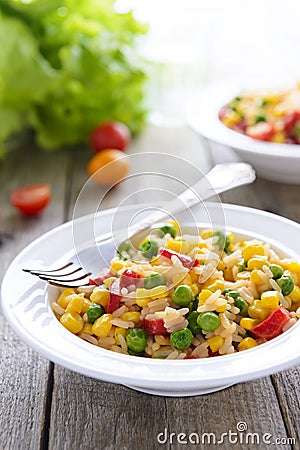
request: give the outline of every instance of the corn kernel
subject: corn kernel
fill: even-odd
[[[81,313],[84,301],[84,294],[73,294],[71,297],[70,301],[69,301],[67,306],[66,311],[71,312]]]
[[[211,281],[206,282],[204,286],[204,288],[210,290],[212,292],[214,292],[220,289],[222,291],[223,291],[225,286],[224,285],[224,281],[220,280],[215,280],[212,284]]]
[[[110,268],[111,273],[114,275],[118,274],[118,272],[122,269],[123,269],[127,267],[127,265],[126,261],[118,260],[120,259],[116,258],[111,261]]]
[[[160,261],[159,257],[153,257],[151,261],[150,262],[151,265],[153,266],[157,266],[161,265],[161,259]]]
[[[109,291],[105,289],[102,287],[97,287],[99,288],[95,288],[90,297],[90,300],[95,303],[100,304],[106,308],[108,304],[110,296]]]
[[[75,334],[81,331],[84,325],[84,322],[82,318],[78,313],[74,312],[65,312],[60,318],[60,322],[64,327],[70,331]]]
[[[242,255],[245,261],[247,261],[255,255],[265,256],[264,255],[264,248],[262,244],[254,242],[250,242],[252,243],[246,243],[246,244],[242,252]]]
[[[189,274],[191,278],[192,283],[194,283],[198,282],[199,277],[200,276],[195,273],[196,272],[190,271]]]
[[[257,257],[249,259],[247,266],[249,270],[258,269],[263,269],[261,268],[265,265],[269,265],[268,260],[267,262],[267,257]]]
[[[184,241],[181,239],[171,239],[166,241],[165,247],[179,253],[186,253],[189,251],[190,245],[187,243],[189,242]]]
[[[233,233],[229,232],[227,236],[228,236],[230,242],[229,246],[229,250],[231,248],[234,242],[234,237]]]
[[[261,294],[261,305],[263,308],[276,309],[279,307],[280,293],[277,291],[266,291]]]
[[[284,143],[285,141],[285,134],[281,131],[279,131],[275,133],[271,139],[272,142],[280,143]]]
[[[195,283],[191,284],[190,286],[193,292],[194,296],[196,296],[199,292],[199,288],[197,284]]]
[[[220,260],[217,265],[217,269],[222,271],[224,270],[226,266],[224,262]]]
[[[293,291],[289,294],[289,296],[294,303],[296,303],[300,302],[300,288],[298,286],[294,286],[294,287]]]
[[[200,292],[199,297],[199,305],[201,305],[205,304],[205,301],[212,295],[212,291],[205,289],[204,289]]]
[[[250,277],[250,281],[251,281],[256,284],[259,285],[263,284],[264,282],[261,278],[258,272],[258,270],[254,269],[251,273]]]
[[[167,287],[165,286],[157,286],[151,289],[138,288],[136,291],[136,295],[137,299],[147,298],[149,299],[154,298],[152,299],[158,298],[162,298],[167,297],[168,293],[169,292]]]
[[[117,346],[118,345],[120,345],[120,340],[119,342],[118,334],[120,334],[125,337],[126,329],[118,327],[116,327],[115,330],[114,334]]]
[[[131,321],[135,323],[138,323],[140,319],[140,313],[136,311],[130,311],[122,314],[120,318],[126,321]]]
[[[175,285],[180,284],[184,284],[191,285],[192,283],[192,281],[190,275],[183,276],[183,275],[178,273],[172,277],[172,281]]]
[[[177,234],[181,233],[180,232],[180,228],[179,224],[175,221],[173,220],[171,220],[166,223],[174,227],[175,229]]]
[[[220,305],[216,308],[216,312],[217,312],[221,313],[226,311],[226,303],[222,305]]]
[[[254,300],[253,304],[250,305],[248,309],[248,314],[251,318],[260,320],[261,321],[265,319],[270,315],[271,311],[270,309],[264,308],[261,305],[261,301],[259,300]]]
[[[69,301],[68,297],[73,294],[75,294],[75,290],[70,288],[66,288],[68,289],[64,289],[64,290],[59,297],[57,301],[57,304],[64,309],[66,309],[67,306]]]
[[[201,238],[203,239],[207,239],[211,237],[212,236],[212,232],[214,231],[208,229],[207,230],[203,230],[201,233]]]
[[[225,267],[223,271],[224,278],[228,281],[234,282],[232,281],[234,281],[233,272],[233,268]]]
[[[139,307],[143,307],[142,308],[147,306],[150,301],[152,301],[152,299],[150,298],[138,298],[136,299],[136,303]]]
[[[250,330],[260,323],[260,321],[255,319],[247,318],[242,318],[240,322],[240,326],[246,330]]]
[[[83,333],[90,335],[94,334],[93,333],[92,328],[92,324],[87,322],[86,322],[83,327],[82,332]]]
[[[296,262],[297,261],[292,261],[287,264],[287,269],[291,272],[293,272],[299,275],[300,275],[300,263]]]
[[[84,313],[86,313],[89,307],[92,303],[91,301],[85,298],[83,300],[83,304],[81,312]]]
[[[233,111],[232,112],[222,118],[222,122],[223,122],[225,126],[230,127],[233,125],[237,124],[240,120],[240,115],[237,113]]]
[[[112,326],[111,319],[112,321],[113,317],[111,314],[104,314],[95,321],[92,327],[93,334],[97,336],[102,338],[107,336]]]
[[[240,351],[252,348],[257,346],[258,344],[255,339],[254,339],[250,337],[245,337],[238,345],[238,350]]]
[[[207,342],[210,347],[212,352],[216,352],[221,348],[225,341],[221,336],[214,336],[207,340]]]
[[[118,278],[114,277],[110,277],[106,279],[103,282],[107,289],[108,288],[109,288],[113,281],[114,281]]]

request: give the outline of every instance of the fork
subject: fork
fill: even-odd
[[[155,211],[126,230],[121,231],[112,236],[112,233],[105,234],[96,240],[96,245],[103,258],[108,262],[111,258],[117,243],[118,252],[122,254],[122,249],[125,243],[130,243],[131,248],[136,248],[141,241],[149,232],[153,224],[160,222],[171,216],[195,205],[211,197],[216,194],[219,194],[236,187],[252,183],[256,177],[255,172],[251,165],[244,163],[226,163],[215,165],[200,181],[180,194],[177,198],[165,205],[164,210]],[[89,285],[91,272],[87,272],[82,266],[77,264],[78,259],[80,262],[79,253],[74,259],[60,267],[49,270],[33,269],[24,269],[22,270],[36,276],[52,285],[73,288]],[[85,255],[81,254],[82,259]]]

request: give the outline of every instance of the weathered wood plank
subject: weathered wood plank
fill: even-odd
[[[66,155],[59,153],[54,154],[43,153],[29,145],[7,155],[4,161],[0,166],[1,206],[0,228],[1,232],[7,234],[7,238],[3,238],[0,250],[0,275],[1,279],[10,262],[22,248],[44,232],[63,221],[63,208],[62,193],[64,189],[64,183],[66,164]],[[0,390],[1,394],[0,435],[0,448],[11,449],[21,448],[34,450],[39,448],[45,413],[45,406],[47,385],[49,369],[49,362],[22,343],[11,330],[1,314],[0,319]],[[19,186],[38,182],[46,182],[52,186],[53,199],[47,210],[38,217],[23,217],[10,206],[9,197],[11,190]]]
[[[110,384],[90,379],[56,366],[54,376],[54,385],[49,446],[55,450],[77,448],[88,449],[139,449],[153,449],[162,447],[157,440],[157,434],[167,428],[169,433],[192,433],[215,432],[218,439],[222,432],[235,431],[238,421],[246,421],[249,432],[255,432],[260,434],[269,433],[275,436],[287,436],[274,388],[269,378],[238,385],[221,392],[200,397],[176,399],[155,397],[135,392],[124,387]],[[188,143],[191,137],[186,130],[187,141],[181,136],[182,148],[176,146],[176,133],[172,130],[171,146],[167,144],[171,135],[164,140],[166,147],[159,146],[159,136],[163,135],[162,131],[157,135],[155,130],[151,129],[134,144],[142,151],[157,150],[177,154],[177,151],[191,161],[201,163],[201,148],[196,141],[192,149]],[[261,204],[255,187],[246,187],[234,192],[237,202],[259,207]],[[88,157],[82,154],[74,168],[73,187],[73,204],[86,176],[83,162]],[[118,194],[117,190],[112,193],[106,206],[110,206],[118,202]],[[221,448],[232,449],[232,444],[224,442]],[[243,443],[233,446],[238,449],[248,449]],[[91,195],[91,202],[99,192],[95,190]],[[178,448],[182,445],[173,443],[172,448]],[[170,443],[166,443],[163,448],[171,448]],[[277,448],[290,448],[287,446],[277,446]],[[248,446],[253,449],[258,446]],[[203,165],[205,171],[208,167]]]

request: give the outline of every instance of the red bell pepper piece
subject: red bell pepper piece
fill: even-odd
[[[171,260],[172,256],[176,256],[181,262],[183,266],[187,268],[191,268],[199,265],[199,261],[197,259],[193,259],[189,256],[187,255],[181,254],[172,250],[164,248],[160,248],[158,253],[162,256],[170,260]]]
[[[162,318],[157,319],[153,318],[144,318],[142,325],[142,326],[148,334],[166,335],[170,334],[167,330],[164,325],[164,322]]]
[[[137,287],[142,287],[143,285],[143,279],[142,275],[130,269],[126,269],[122,274],[120,278],[120,289],[125,288],[131,285],[135,285]]]
[[[269,141],[274,134],[275,133],[275,129],[273,124],[272,123],[264,122],[260,122],[257,124],[246,128],[246,135],[254,139],[262,140],[265,141]]]
[[[120,293],[120,281],[121,280],[117,279],[111,283],[110,288],[110,296],[106,311],[106,312],[111,314],[113,312],[120,307],[120,303],[122,296]]]
[[[92,279],[90,278],[89,280],[89,284],[98,286],[103,284],[105,279],[110,278],[112,275],[109,269],[107,268],[105,268],[101,270],[98,277]]]
[[[300,118],[300,111],[293,111],[289,113],[283,118],[284,124],[284,128],[285,130],[289,130],[294,127],[296,123]]]
[[[191,354],[191,355],[184,356],[186,357],[183,359],[198,359],[200,358],[196,355]]]
[[[271,313],[269,317],[262,322],[251,329],[251,333],[255,338],[262,339],[270,340],[276,337],[282,333],[282,327],[287,323],[290,318],[290,313],[283,307],[278,308],[278,309]]]
[[[212,351],[209,347],[208,349],[208,357],[213,357],[220,356],[220,354],[217,350],[217,352],[212,352]]]

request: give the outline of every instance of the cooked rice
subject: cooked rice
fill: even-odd
[[[236,301],[228,292],[225,296],[224,289],[230,289],[238,292],[239,296],[252,308],[252,313],[260,304],[261,294],[265,291],[279,291],[279,306],[285,307],[290,312],[290,318],[280,331],[284,332],[291,328],[300,318],[300,308],[291,293],[285,297],[269,266],[270,263],[280,264],[286,275],[293,277],[295,286],[299,287],[300,275],[289,270],[289,265],[293,260],[279,257],[269,244],[254,240],[246,242],[247,246],[252,244],[260,245],[260,252],[256,253],[256,247],[250,249],[250,257],[262,259],[262,269],[255,269],[255,277],[246,259],[245,270],[240,271],[240,263],[244,263],[245,251],[246,247],[244,242],[230,243],[229,253],[220,251],[218,247],[219,236],[204,237],[184,235],[185,260],[175,252],[170,259],[159,255],[154,260],[144,261],[142,255],[138,253],[136,263],[130,260],[123,261],[116,257],[111,262],[111,272],[118,277],[128,268],[139,274],[143,278],[156,273],[164,275],[167,284],[164,292],[141,290],[137,298],[136,287],[141,288],[140,282],[122,288],[120,302],[112,313],[105,318],[104,324],[108,322],[108,328],[105,332],[106,337],[100,338],[90,332],[97,330],[89,323],[87,313],[82,311],[77,313],[80,303],[77,295],[90,300],[91,293],[106,292],[105,297],[110,290],[105,284],[100,286],[81,286],[71,295],[67,292],[50,306],[60,322],[84,340],[94,345],[120,353],[128,355],[127,335],[124,331],[134,328],[143,328],[148,332],[147,343],[142,355],[147,357],[180,360],[192,355],[201,358],[210,357],[212,352],[217,355],[231,354],[245,348],[246,342],[243,338],[251,336],[260,345],[267,340],[255,338],[254,331],[246,331],[240,324],[244,317],[252,318],[252,314],[241,314]],[[190,333],[191,345],[182,351],[173,346],[175,338],[170,339],[170,333],[191,327],[188,320],[191,310],[195,308],[194,304],[198,303],[197,313],[211,312],[219,317],[220,325],[212,331],[203,330],[193,338]],[[174,292],[180,284],[191,285],[194,296],[199,291],[200,299],[196,302],[192,299],[186,308],[177,304]],[[185,261],[189,257],[197,261],[191,269],[184,267]],[[173,237],[167,236],[169,248],[178,248],[178,242],[173,242]],[[122,315],[131,312],[133,320],[123,320]],[[74,320],[72,307],[65,309],[74,299]],[[158,334],[150,335],[152,325],[156,329]],[[203,289],[211,291],[206,295],[200,296]],[[158,245],[163,245],[162,241],[158,239]],[[117,327],[122,330],[116,335]],[[102,326],[101,319],[96,326]],[[208,340],[215,337],[223,338],[219,339]],[[210,236],[207,231],[203,236]]]

